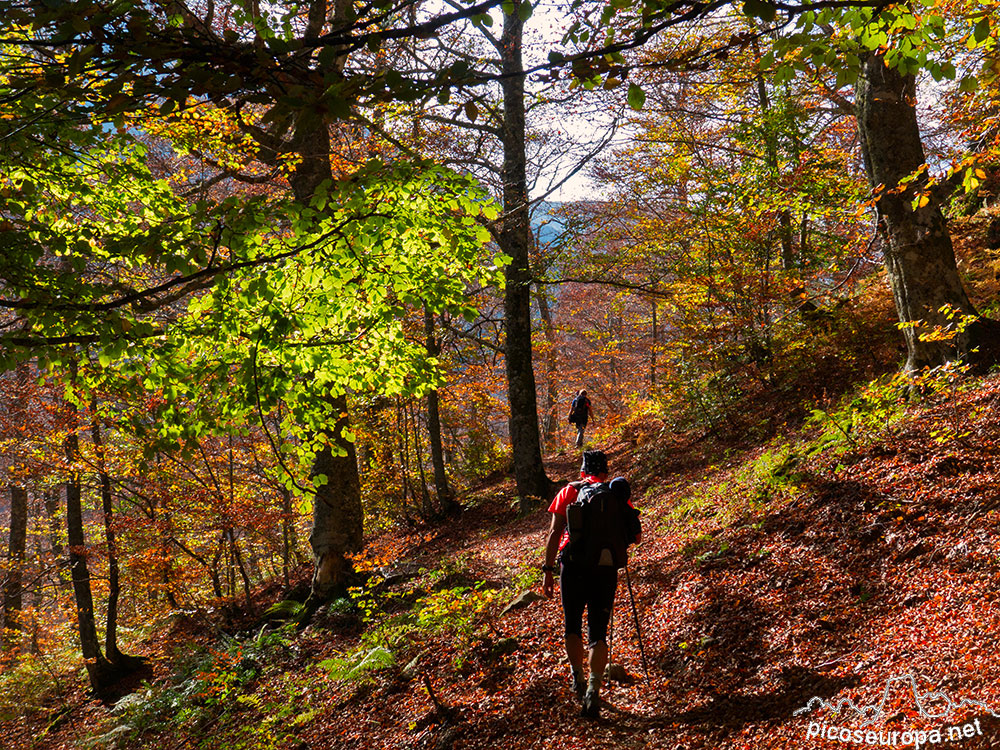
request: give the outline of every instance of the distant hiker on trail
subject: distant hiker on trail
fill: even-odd
[[[601,450],[584,451],[580,482],[570,483],[559,492],[548,509],[552,515],[550,528],[546,542],[543,591],[547,598],[553,597],[555,564],[558,552],[560,567],[560,592],[565,621],[565,648],[572,672],[572,689],[582,701],[582,714],[596,719],[600,710],[599,690],[608,659],[607,631],[617,589],[617,571],[627,563],[627,545],[640,541],[641,531],[638,512],[629,501],[631,491],[628,481],[620,477],[607,484],[608,460]],[[582,632],[583,612],[586,607],[587,613],[590,680],[585,681],[583,666],[584,648]]]
[[[574,424],[577,429],[576,447],[582,447],[584,431],[593,414],[590,401],[585,390],[580,390],[572,402],[568,419],[569,423]]]

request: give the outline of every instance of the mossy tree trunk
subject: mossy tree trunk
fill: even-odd
[[[856,88],[857,119],[869,182],[878,193],[877,205],[885,238],[884,258],[899,320],[906,325],[922,321],[922,325],[902,327],[907,349],[906,370],[914,371],[943,364],[958,357],[967,357],[978,347],[977,359],[996,360],[996,322],[984,319],[944,341],[920,336],[938,326],[944,328],[951,322],[942,308],[964,315],[977,315],[961,280],[951,239],[938,197],[927,185],[926,172],[905,184],[900,183],[918,172],[926,163],[917,120],[915,78],[886,65],[882,54],[871,53],[867,58]]]
[[[522,55],[523,21],[516,11],[505,15],[500,45],[504,115],[502,138],[504,155],[503,174],[503,217],[498,239],[501,250],[512,258],[506,269],[505,305],[505,353],[510,415],[509,425],[517,490],[522,508],[526,508],[532,498],[548,497],[550,486],[542,461],[535,378],[533,367],[531,304],[532,275],[529,260],[531,241],[526,170],[524,80]]]

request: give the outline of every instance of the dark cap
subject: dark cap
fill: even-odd
[[[587,475],[596,476],[608,473],[608,464],[607,459],[603,451],[597,450],[591,450],[583,452],[583,462],[580,471]]]
[[[611,492],[623,501],[629,501],[631,494],[631,490],[629,482],[623,477],[617,477],[611,481],[609,485]]]

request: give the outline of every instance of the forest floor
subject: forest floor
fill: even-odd
[[[644,541],[634,550],[628,572],[645,651],[646,672],[623,575],[611,632],[612,662],[622,665],[628,679],[607,683],[600,719],[583,718],[568,685],[558,602],[540,598],[501,615],[502,609],[522,591],[538,589],[548,515],[543,507],[518,515],[510,479],[482,486],[465,498],[467,508],[458,521],[377,536],[356,563],[377,574],[300,629],[268,629],[257,621],[263,608],[280,598],[280,586],[263,591],[232,637],[222,635],[210,612],[178,614],[138,650],[151,659],[150,681],[117,704],[88,698],[80,688],[50,694],[36,711],[0,723],[0,747],[21,748],[395,748],[795,748],[849,746],[912,746],[1000,747],[1000,377],[992,376],[904,407],[891,407],[887,388],[871,390],[846,411],[815,414],[812,426],[767,444],[721,451],[704,442],[671,440],[647,424],[643,434],[606,447],[614,474],[630,475],[644,524]],[[568,451],[546,464],[553,479],[574,479],[579,455]],[[814,698],[853,701],[870,720],[867,726],[849,706],[835,714],[825,706],[797,715]]]

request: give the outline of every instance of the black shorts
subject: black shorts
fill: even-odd
[[[560,580],[561,601],[565,619],[565,631],[567,635],[573,634],[582,638],[583,610],[587,608],[588,640],[591,648],[597,643],[602,642],[606,643],[608,625],[612,612],[617,585],[617,570],[611,566],[601,567],[582,567],[564,563],[561,567]]]

